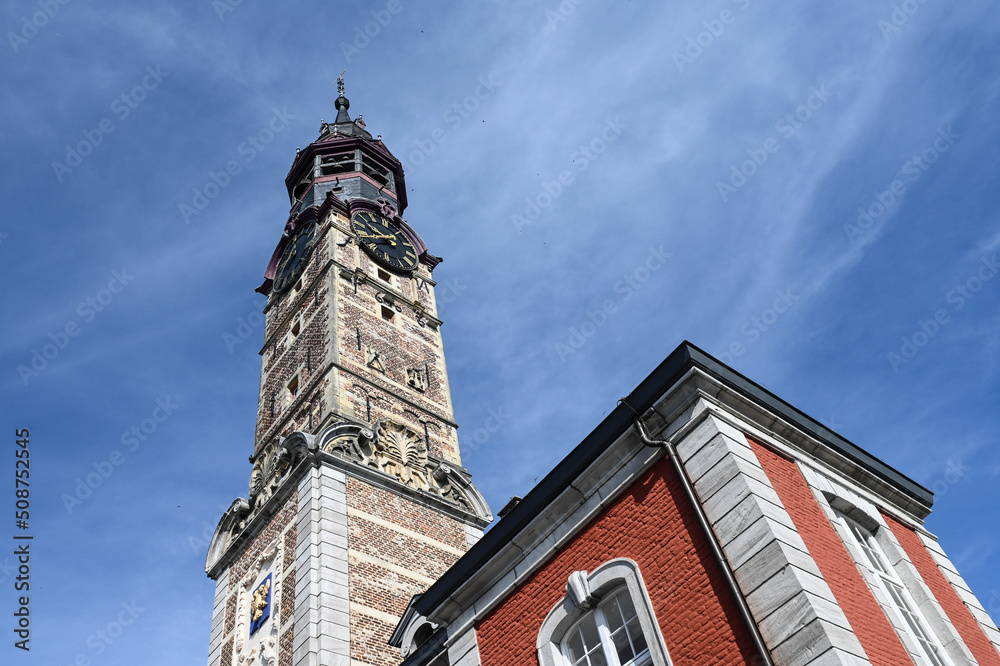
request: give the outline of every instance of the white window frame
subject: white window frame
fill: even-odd
[[[614,593],[627,592],[635,608],[647,647],[646,655],[640,660],[633,659],[628,666],[671,666],[671,662],[643,580],[637,564],[630,559],[620,558],[605,563],[592,572],[578,571],[571,574],[567,583],[567,594],[551,610],[541,625],[536,644],[540,666],[565,666],[569,663],[563,649],[563,642],[569,631],[577,627],[584,616],[596,611],[599,603]],[[617,664],[617,653],[609,655],[609,666]],[[606,632],[602,634],[602,645],[607,649],[609,637]]]
[[[834,509],[837,518],[861,555],[858,564],[865,567],[870,574],[869,579],[875,581],[895,616],[897,630],[905,631],[911,643],[918,651],[924,662],[930,666],[955,666],[953,661],[933,630],[930,623],[920,610],[918,605],[899,576],[877,538],[874,532],[838,509]]]
[[[569,666],[574,664],[569,653],[569,645],[572,632],[579,631],[582,624],[592,619],[598,633],[599,647],[603,653],[605,661],[608,666],[647,666],[651,661],[650,651],[647,640],[646,648],[624,664],[619,659],[612,634],[603,606],[606,600],[623,596],[632,599],[626,586],[622,586],[608,592],[590,611],[583,614],[570,628],[563,637],[561,644],[564,661]],[[618,630],[624,630],[628,639],[628,629],[626,624]],[[640,631],[645,642],[645,634],[642,630],[640,621]],[[583,645],[584,649],[588,648],[584,639]],[[638,609],[635,616],[638,617]]]

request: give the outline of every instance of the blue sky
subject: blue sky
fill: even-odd
[[[0,224],[0,261],[6,270],[0,359],[6,484],[10,490],[15,427],[31,429],[34,649],[24,663],[200,664],[207,654],[213,584],[203,575],[204,545],[225,506],[247,490],[259,375],[260,326],[240,345],[225,344],[262,307],[257,287],[288,213],[283,180],[297,147],[316,139],[320,120],[335,117],[333,81],[344,68],[352,107],[407,165],[408,221],[445,262],[437,269],[446,349],[465,462],[494,509],[528,490],[683,339],[690,340],[938,493],[929,525],[995,619],[1000,621],[997,406],[1000,395],[1000,200],[997,177],[1000,18],[986,0],[893,3],[732,1],[651,3],[551,2],[418,3],[414,2],[66,2],[5,3],[0,138],[6,211]],[[109,642],[99,637],[126,604],[135,620]],[[14,602],[9,574],[0,569],[5,636]],[[98,488],[75,504],[78,480],[111,469]],[[203,210],[186,218],[181,210],[214,182]],[[475,436],[492,411],[505,417],[498,433]],[[237,175],[220,176],[232,160]]]

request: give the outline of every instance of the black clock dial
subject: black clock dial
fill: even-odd
[[[415,270],[418,264],[417,254],[412,244],[389,220],[380,214],[368,211],[356,212],[352,219],[352,229],[358,237],[358,242],[375,260],[393,270],[407,272]]]
[[[286,248],[276,270],[273,285],[273,291],[280,293],[288,289],[299,277],[310,255],[312,248],[314,225],[310,224],[305,228],[297,232]]]

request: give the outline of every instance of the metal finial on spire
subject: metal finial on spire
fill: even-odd
[[[338,77],[337,81],[338,95],[340,97],[344,97],[344,86],[343,75],[348,70],[344,69]]]

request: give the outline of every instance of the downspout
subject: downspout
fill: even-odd
[[[643,421],[636,412],[634,422],[642,442],[647,446],[664,449],[667,457],[671,460],[683,488],[693,508],[698,521],[708,540],[711,549],[718,563],[726,582],[737,601],[738,608],[764,665],[775,666],[766,647],[757,625],[753,618],[746,600],[740,590],[715,534],[710,525],[700,502],[697,498],[692,484],[679,460],[675,446],[670,440],[655,440],[650,437]],[[620,402],[632,409],[624,399]]]

